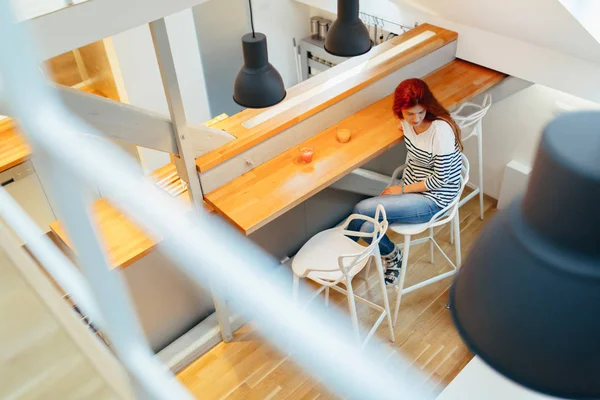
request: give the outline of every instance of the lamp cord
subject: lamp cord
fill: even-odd
[[[254,39],[255,37],[255,33],[253,19],[252,5],[251,0],[247,0],[249,1],[250,19],[252,31],[252,35]]]

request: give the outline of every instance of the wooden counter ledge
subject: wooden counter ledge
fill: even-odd
[[[390,95],[371,105],[339,123],[340,127],[351,128],[352,136],[350,142],[343,144],[336,140],[335,126],[328,128],[310,139],[246,173],[223,186],[207,194],[204,199],[218,212],[246,234],[250,234],[350,172],[399,143],[403,138],[397,127],[399,122],[391,110],[394,95]],[[436,96],[445,107],[450,108],[475,97],[502,81],[507,75],[457,59],[424,78]],[[313,163],[305,164],[299,160],[299,147],[315,147]]]

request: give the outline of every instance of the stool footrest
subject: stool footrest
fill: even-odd
[[[462,207],[465,203],[469,201],[480,193],[480,188],[478,187],[477,186],[474,190],[462,199],[461,199],[459,203],[459,207]]]
[[[403,294],[407,294],[413,291],[429,285],[453,275],[456,273],[456,270],[452,270],[443,274],[441,274],[437,276],[421,282],[419,283],[403,289],[402,292]]]

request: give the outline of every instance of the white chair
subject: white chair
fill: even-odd
[[[404,243],[397,246],[403,250],[403,258],[398,287],[396,288],[397,294],[393,321],[393,325],[396,326],[402,295],[426,286],[455,274],[457,269],[461,264],[460,235],[459,210],[459,200],[468,181],[469,175],[469,164],[467,158],[462,154],[461,185],[458,193],[455,199],[447,206],[434,215],[427,223],[409,224],[394,223],[389,225],[390,229],[404,236]],[[434,260],[434,247],[437,247],[444,257],[452,266],[452,270],[441,274],[413,285],[404,289],[405,280],[408,264],[410,246],[416,244],[425,243],[430,241],[430,259],[433,264]],[[450,228],[454,230],[455,242],[455,250],[456,264],[450,259],[435,240],[433,228],[450,223],[454,221]],[[404,165],[397,168],[392,177],[390,185],[397,185],[397,175],[406,167]],[[411,241],[411,237],[428,230],[430,234],[426,237]]]
[[[391,342],[395,341],[388,298],[378,244],[388,228],[388,224],[384,208],[380,205],[377,209],[376,216],[372,218],[357,214],[352,214],[341,226],[318,233],[307,242],[294,257],[292,261],[292,269],[294,273],[294,283],[293,292],[294,298],[298,301],[299,278],[307,278],[323,286],[312,296],[309,301],[313,299],[325,289],[325,300],[328,305],[330,288],[346,295],[348,300],[352,324],[356,339],[360,344],[360,336],[355,299],[373,308],[381,313],[379,317],[367,335],[362,344],[366,344],[386,317],[389,325]],[[355,294],[352,285],[352,279],[366,267],[368,272],[373,257],[375,259],[377,274],[383,302],[383,307]],[[369,233],[350,231],[346,229],[353,219],[360,219],[374,223],[374,231]],[[367,238],[371,238],[372,243],[365,248],[345,235]],[[343,284],[347,289],[340,288],[337,284]]]
[[[460,207],[477,195],[479,195],[480,209],[480,219],[484,220],[483,191],[483,172],[482,133],[482,120],[492,105],[492,99],[491,94],[486,94],[482,105],[468,102],[462,104],[457,110],[452,113],[452,117],[457,123],[463,132],[462,142],[464,142],[473,137],[477,139],[478,184],[470,194],[461,199],[459,203]],[[460,114],[466,109],[474,109],[472,113],[464,116]]]

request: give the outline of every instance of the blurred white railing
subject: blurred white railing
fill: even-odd
[[[295,307],[288,289],[292,278],[272,273],[278,263],[227,224],[206,214],[200,206],[191,215],[141,174],[133,161],[123,152],[105,140],[65,108],[55,90],[43,78],[38,69],[40,63],[31,38],[22,26],[13,22],[8,1],[0,1],[0,46],[1,112],[16,118],[33,149],[38,165],[45,169],[63,220],[77,252],[85,278],[34,229],[32,224],[4,192],[0,191],[0,214],[27,243],[38,259],[60,284],[64,286],[107,335],[118,357],[131,374],[139,398],[168,399],[192,398],[190,394],[158,361],[148,347],[119,274],[111,271],[89,214],[91,199],[88,187],[95,185],[101,188],[104,195],[152,236],[165,238],[161,247],[168,257],[197,285],[213,291],[258,325],[265,337],[331,390],[343,397],[361,399],[424,399],[419,389],[411,386],[413,372],[400,357],[392,357],[380,345],[364,351],[357,347],[349,330],[345,328],[344,317],[334,309],[305,311]]]

